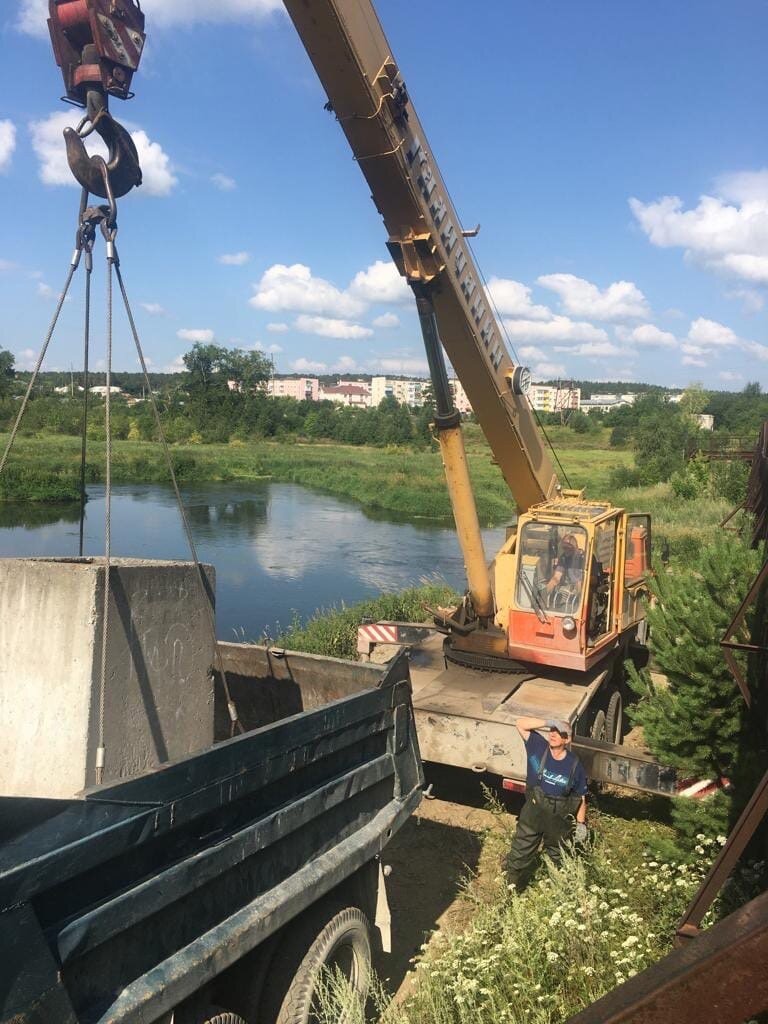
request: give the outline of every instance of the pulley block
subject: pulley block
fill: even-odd
[[[138,0],[49,0],[49,15],[48,24],[57,63],[61,69],[67,96],[72,102],[85,106],[88,91],[98,87],[113,96],[123,99],[129,98],[132,77],[138,68],[145,42],[145,18]]]

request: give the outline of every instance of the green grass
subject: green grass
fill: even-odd
[[[292,650],[354,660],[357,656],[357,629],[364,619],[421,622],[430,618],[426,607],[454,606],[460,598],[447,584],[439,580],[429,580],[422,587],[412,588],[396,594],[384,594],[376,598],[350,606],[334,607],[320,610],[306,622],[297,619],[275,640],[279,645]]]

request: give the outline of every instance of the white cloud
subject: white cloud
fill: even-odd
[[[12,261],[4,259],[0,259],[0,273],[12,271],[16,269],[18,265]]]
[[[32,349],[28,348],[15,353],[15,358],[16,368],[22,370],[33,370],[36,364],[39,353],[36,352]]]
[[[552,379],[562,377],[566,375],[566,367],[562,364],[544,361],[535,365],[530,369],[533,377],[538,380]]]
[[[605,330],[583,321],[574,321],[567,317],[558,315],[546,322],[527,320],[505,320],[504,325],[509,336],[513,341],[570,344],[586,342],[608,342],[608,336]]]
[[[52,114],[43,120],[30,122],[29,129],[33,147],[39,162],[39,177],[44,184],[55,186],[61,185],[79,187],[68,166],[63,138],[63,132],[66,127],[74,127],[79,119],[79,114],[63,111]],[[170,159],[159,144],[151,140],[145,131],[137,129],[130,133],[136,146],[143,174],[143,186],[137,191],[154,196],[168,196],[179,181],[173,173]],[[94,134],[90,136],[87,144],[89,152],[107,157],[107,150],[100,138]]]
[[[289,327],[288,324],[281,322],[275,322],[266,324],[266,331],[273,333],[285,333],[289,331]]]
[[[429,371],[428,365],[425,359],[390,356],[374,359],[370,365],[371,369],[385,374],[416,375],[427,375]]]
[[[186,367],[183,355],[177,355],[172,361],[172,362],[165,366],[162,372],[169,373],[177,373],[186,372]]]
[[[141,302],[140,305],[149,315],[156,316],[162,316],[166,315],[166,311],[163,306],[158,303],[145,302]]]
[[[762,361],[768,361],[768,347],[755,341],[739,337],[733,330],[722,323],[705,318],[699,317],[691,323],[687,337],[680,346],[684,355],[683,364],[705,366],[712,357],[720,354],[723,350],[736,348]]]
[[[358,272],[353,279],[348,290],[351,295],[369,304],[380,303],[390,303],[409,302],[412,297],[411,291],[405,280],[399,273],[393,262],[378,260],[364,271]]]
[[[221,191],[232,191],[237,189],[237,183],[235,179],[222,173],[215,173],[210,180],[214,186]]]
[[[333,368],[334,372],[343,373],[350,373],[357,372],[359,369],[358,365],[355,359],[349,356],[343,356],[334,364]]]
[[[370,329],[343,319],[312,316],[302,314],[294,321],[294,327],[301,332],[332,338],[343,339],[357,339],[371,336],[374,332]]]
[[[744,313],[749,314],[755,314],[763,309],[765,302],[765,296],[760,292],[755,289],[746,287],[739,287],[726,292],[726,296],[741,302]]]
[[[716,182],[718,194],[727,200],[739,203],[768,200],[768,168],[764,168],[757,171],[745,171],[722,175]]]
[[[245,250],[233,253],[225,254],[220,255],[216,260],[221,264],[227,266],[242,266],[248,263],[251,258],[251,254]]]
[[[534,346],[523,346],[518,349],[518,353],[521,358],[529,361],[536,360],[542,361],[547,359],[546,353],[541,349]]]
[[[567,352],[571,355],[585,357],[612,357],[619,356],[624,354],[623,350],[607,340],[599,342],[589,342],[573,347],[565,347],[555,346],[555,352]]]
[[[731,347],[739,344],[739,338],[732,329],[718,322],[700,317],[692,322],[688,334],[689,342],[704,349]]]
[[[650,311],[644,295],[633,282],[623,281],[612,282],[604,291],[594,284],[572,274],[558,273],[538,277],[537,283],[559,295],[564,310],[570,315],[606,321],[622,320],[647,317]]]
[[[131,132],[131,136],[137,148],[140,164],[143,174],[143,182],[140,192],[154,196],[161,197],[168,196],[179,181],[173,173],[170,159],[158,142],[151,141],[146,132],[140,129]]]
[[[500,315],[514,317],[519,317],[531,320],[552,320],[552,313],[546,306],[536,305],[531,302],[531,288],[515,280],[492,277],[488,283],[487,290]]]
[[[256,341],[251,348],[268,354],[278,354],[284,350],[280,345],[272,344],[265,346],[262,342]]]
[[[142,6],[147,16],[148,23],[154,27],[186,26],[192,23],[209,23],[233,21],[255,21],[282,9],[281,0],[217,0],[216,4],[205,0],[143,0]],[[47,36],[46,21],[48,13],[48,0],[21,0],[17,24],[19,29],[28,34],[43,37]]]
[[[326,363],[311,360],[302,357],[291,363],[291,369],[295,372],[304,373],[318,373],[320,374],[328,372],[328,367]]]
[[[652,324],[642,324],[631,329],[623,328],[616,328],[617,337],[623,342],[643,348],[673,348],[677,346],[677,340],[674,334],[660,329]]]
[[[266,270],[258,284],[254,285],[255,293],[248,301],[253,307],[273,312],[284,311],[318,314],[345,318],[357,316],[365,311],[366,303],[340,290],[325,279],[313,276],[309,266],[297,263],[290,266],[275,264]]]
[[[395,313],[386,313],[375,318],[372,322],[372,326],[384,329],[397,328],[400,324],[400,319]]]
[[[177,337],[181,340],[197,343],[208,344],[213,342],[215,337],[214,331],[210,329],[181,329],[177,331]]]
[[[14,123],[8,119],[0,120],[0,173],[6,171],[10,166],[16,146],[16,128]]]
[[[683,247],[688,257],[701,262],[708,268],[740,277],[754,283],[768,283],[768,168],[753,172],[742,172],[721,178],[717,185],[720,195],[702,195],[696,207],[686,210],[679,196],[667,196],[646,204],[635,198],[630,199],[630,208],[652,244],[661,247]]]

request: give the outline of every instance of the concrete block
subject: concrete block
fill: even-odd
[[[94,784],[96,755],[99,741],[102,616],[105,572],[103,559],[0,558],[0,795],[67,798]],[[204,599],[193,563],[112,559],[108,623],[106,686],[104,695],[105,783],[128,778],[205,749],[213,743],[214,713],[212,673],[214,646],[206,605],[214,602],[215,573],[206,565],[207,595]]]

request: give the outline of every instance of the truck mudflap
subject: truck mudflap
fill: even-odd
[[[157,1020],[379,854],[420,801],[423,778],[411,704],[407,659],[400,657],[385,667],[363,669],[368,688],[225,742],[202,753],[133,780],[92,790],[82,799],[51,801],[0,799],[0,1024],[148,1024]],[[285,652],[281,663],[294,677],[312,668],[304,656]],[[349,665],[339,662],[341,679]]]

